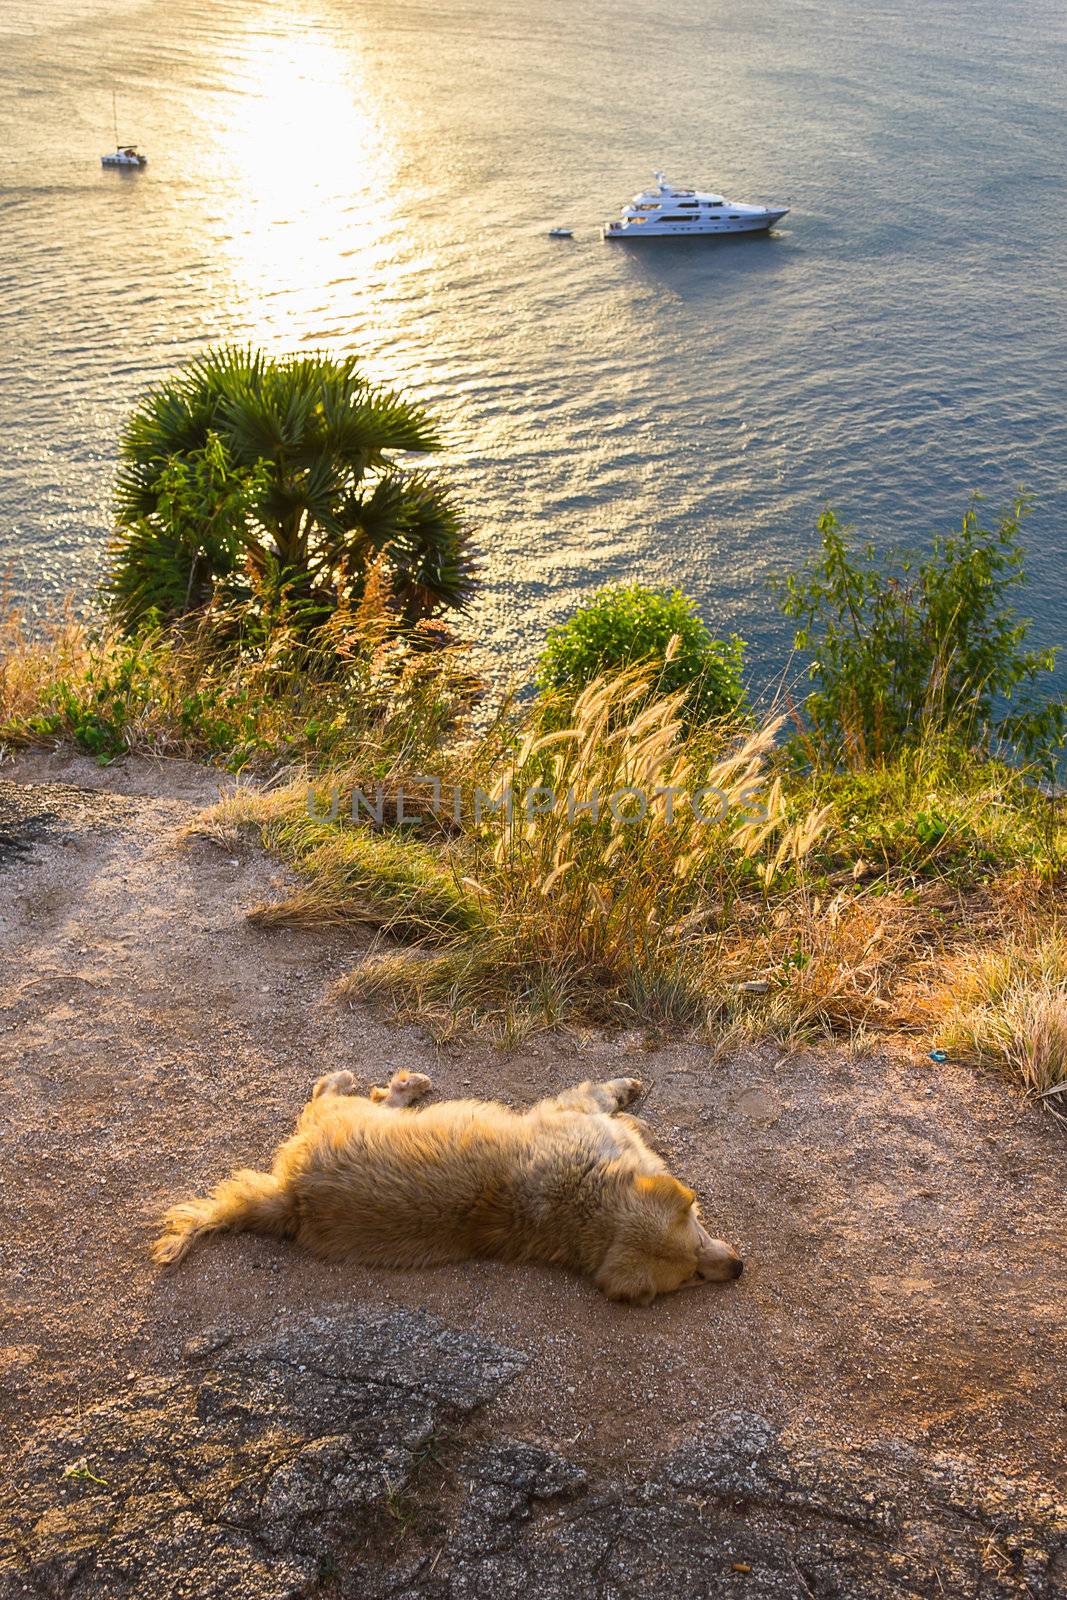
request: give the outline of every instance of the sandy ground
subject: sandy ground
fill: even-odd
[[[98,797],[27,789],[54,817],[28,850],[0,849],[0,1361],[4,1447],[15,1446],[44,1414],[71,1414],[124,1384],[128,1372],[172,1371],[188,1338],[220,1322],[252,1330],[341,1307],[414,1306],[532,1353],[530,1364],[495,1406],[494,1419],[513,1434],[558,1448],[583,1464],[636,1465],[674,1446],[702,1419],[742,1406],[761,1411],[794,1436],[860,1444],[888,1436],[959,1452],[1009,1472],[1058,1473],[1065,1425],[1065,1143],[1056,1126],[998,1081],[956,1066],[826,1052],[786,1058],[767,1048],[718,1062],[700,1045],[644,1050],[641,1038],[543,1038],[508,1056],[483,1043],[438,1048],[417,1030],[392,1027],[367,1010],[326,1005],[324,988],[362,957],[363,935],[254,929],[242,913],[285,887],[285,871],[261,853],[179,843],[179,829],[216,793],[214,775],[183,763],[130,763],[103,772],[85,759],[31,755],[0,765],[0,778],[31,785],[61,782],[105,792]],[[673,1153],[675,1170],[699,1190],[711,1230],[739,1245],[748,1264],[742,1281],[679,1295],[640,1312],[607,1304],[588,1285],[550,1271],[479,1264],[403,1275],[322,1265],[281,1244],[245,1236],[209,1245],[168,1276],[152,1268],[145,1251],[154,1218],[169,1201],[209,1185],[236,1164],[265,1165],[321,1070],[343,1066],[376,1083],[402,1065],[431,1073],[439,1094],[472,1093],[520,1104],[587,1076],[641,1075],[650,1089],[642,1109]]]

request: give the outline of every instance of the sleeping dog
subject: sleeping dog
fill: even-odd
[[[291,1137],[276,1151],[270,1173],[240,1169],[205,1198],[184,1201],[167,1212],[152,1254],[159,1263],[177,1262],[202,1237],[223,1230],[256,1232],[294,1240],[321,1258],[406,1269],[476,1258],[556,1264],[588,1276],[609,1299],[647,1305],[659,1294],[741,1275],[742,1259],[728,1244],[710,1237],[700,1220],[694,1192],[671,1175],[651,1144],[650,1129],[623,1109],[642,1091],[636,1078],[585,1083],[518,1113],[498,1103],[465,1099],[413,1107],[433,1086],[425,1075],[398,1071],[387,1086],[362,1097],[350,1071],[320,1077]]]

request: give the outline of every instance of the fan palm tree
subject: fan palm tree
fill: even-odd
[[[351,357],[336,359],[320,353],[274,360],[252,349],[224,347],[207,354],[150,392],[131,416],[122,435],[110,588],[114,606],[129,626],[150,612],[172,618],[206,603],[222,580],[274,603],[284,599],[288,612],[321,622],[336,607],[358,602],[371,564],[389,579],[394,607],[405,626],[467,602],[474,586],[469,538],[451,493],[434,477],[397,460],[397,454],[439,450],[439,437],[423,407],[369,384]]]

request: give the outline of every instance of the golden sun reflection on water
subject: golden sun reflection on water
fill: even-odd
[[[396,249],[396,155],[361,70],[358,46],[349,38],[343,51],[321,30],[251,32],[235,66],[232,90],[219,100],[214,145],[221,162],[226,202],[220,244],[231,266],[233,295],[247,313],[249,338],[263,343],[314,337],[325,343],[345,340],[363,284],[388,280]]]

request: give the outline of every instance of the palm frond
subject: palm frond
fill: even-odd
[[[359,503],[354,524],[372,551],[385,554],[393,574],[394,594],[407,620],[414,621],[447,608],[464,609],[471,597],[475,583],[475,566],[471,538],[452,493],[435,478],[427,474],[394,472],[380,477],[371,493]]]

